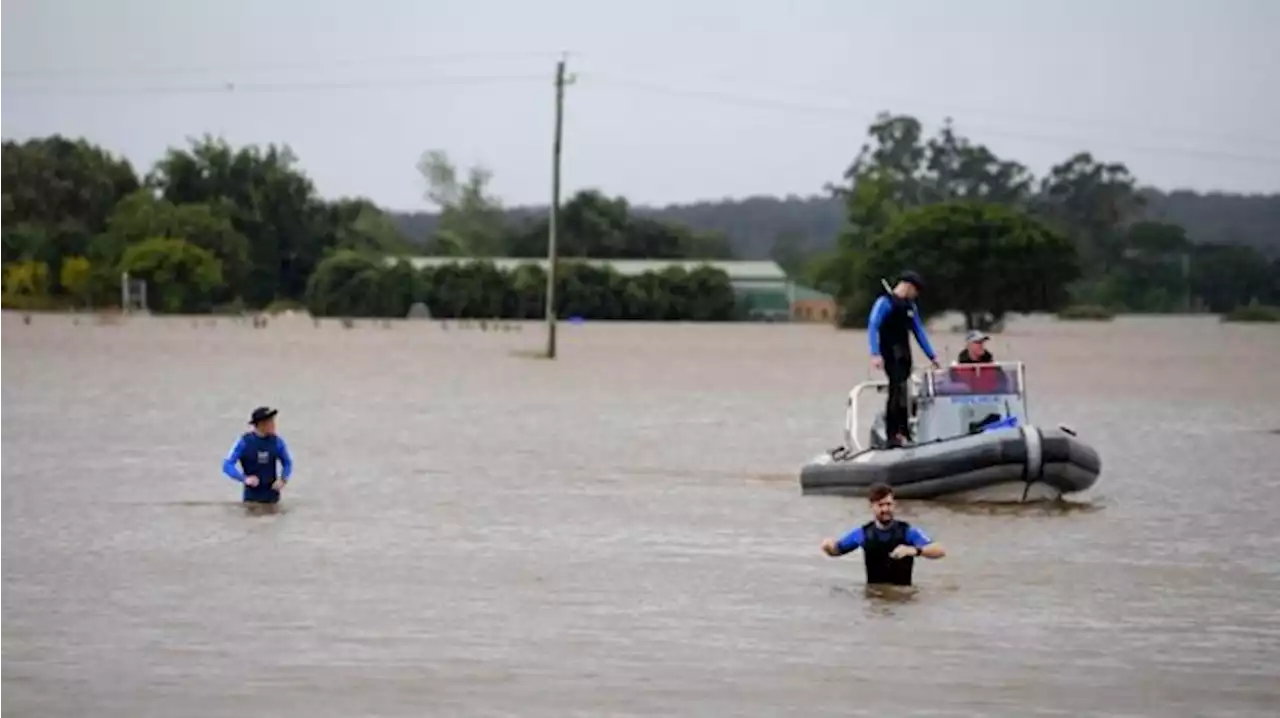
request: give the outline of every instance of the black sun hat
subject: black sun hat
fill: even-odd
[[[917,273],[910,270],[906,270],[901,273],[898,278],[898,282],[905,282],[914,286],[919,291],[923,291],[924,287],[924,283],[922,277]]]
[[[278,409],[263,406],[253,409],[249,423],[254,425],[275,417],[278,413]]]

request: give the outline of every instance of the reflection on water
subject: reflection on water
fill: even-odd
[[[873,584],[863,586],[863,596],[874,604],[888,605],[909,603],[917,597],[919,589],[913,586],[905,587]]]
[[[953,715],[1272,716],[1280,699],[1280,532],[1280,476],[1274,469],[1280,438],[1263,430],[1280,425],[1280,332],[1192,319],[1124,319],[1102,326],[1017,321],[997,342],[998,354],[1027,361],[1031,416],[1046,424],[1069,423],[1101,453],[1106,468],[1089,506],[962,506],[904,502],[900,513],[947,546],[948,558],[917,565],[915,591],[901,596],[863,588],[861,557],[823,557],[818,542],[868,520],[865,499],[801,496],[796,475],[803,462],[839,441],[846,391],[862,376],[864,338],[820,327],[587,325],[562,328],[559,361],[534,361],[516,354],[538,348],[542,332],[442,332],[428,321],[376,328],[280,319],[266,330],[155,319],[102,325],[37,315],[29,326],[4,315],[3,462],[4,711],[39,716],[672,715],[847,716],[854,712]],[[275,404],[298,469],[277,515],[252,516],[218,466],[250,407]],[[959,349],[960,338],[942,334],[934,344]]]
[[[966,503],[943,501],[935,501],[932,505],[957,513],[976,515],[1003,516],[1056,516],[1101,511],[1106,508],[1107,500],[1097,499],[1081,495],[1027,503],[1023,504],[975,502]]]

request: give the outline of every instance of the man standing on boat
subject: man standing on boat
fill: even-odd
[[[911,586],[914,557],[940,559],[946,555],[945,549],[919,529],[894,517],[895,501],[892,488],[884,484],[870,486],[868,497],[874,517],[872,521],[854,529],[840,539],[828,538],[820,546],[827,556],[838,557],[862,548],[868,585],[884,584],[902,586]]]
[[[279,411],[268,407],[258,407],[251,412],[250,423],[252,430],[242,435],[224,458],[222,469],[226,476],[243,484],[243,502],[257,504],[276,504],[292,473],[293,463],[285,441],[276,433],[275,418]]]
[[[912,355],[909,336],[914,336],[934,368],[940,368],[936,355],[929,341],[915,301],[923,287],[923,281],[916,272],[907,271],[902,273],[892,288],[885,284],[887,292],[876,300],[871,310],[868,325],[868,333],[872,365],[875,369],[883,369],[889,382],[885,414],[885,434],[891,445],[901,446],[909,439],[908,384],[912,371]]]

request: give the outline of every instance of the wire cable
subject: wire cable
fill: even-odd
[[[495,59],[537,59],[552,60],[574,54],[558,51],[511,51],[507,52],[483,52],[355,57],[316,61],[296,62],[234,63],[204,66],[57,68],[2,70],[2,78],[57,78],[142,77],[196,75],[230,75],[238,73],[260,73],[287,70],[319,70],[380,65],[436,65],[467,61]]]
[[[741,95],[717,91],[683,89],[617,77],[593,74],[586,76],[587,82],[605,87],[615,87],[650,93],[753,108],[827,117],[849,119],[852,112],[870,112],[868,107],[821,105]],[[1107,143],[1135,152],[1170,155],[1174,154],[1213,160],[1272,166],[1280,166],[1280,157],[1264,155],[1250,155],[1224,151],[1184,147],[1139,145],[1116,141]],[[1061,146],[1085,147],[1099,143],[1095,140],[1064,135],[1015,132],[972,125],[964,123],[965,132],[1020,141]]]
[[[352,90],[440,85],[486,85],[510,83],[545,82],[549,80],[546,74],[527,74],[523,75],[460,76],[432,76],[371,80],[267,83],[255,82],[211,82],[181,85],[128,87],[3,87],[3,94],[46,96],[154,96],[281,93]]]

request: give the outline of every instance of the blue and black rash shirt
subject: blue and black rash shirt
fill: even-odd
[[[882,343],[887,341],[907,343],[906,328],[909,316],[910,331],[914,336],[927,357],[931,360],[936,360],[936,355],[930,343],[918,309],[914,302],[900,299],[886,294],[879,297],[873,305],[869,316],[868,329],[869,350],[872,356],[882,356]]]
[[[861,547],[866,541],[863,527],[859,526],[853,529],[839,540],[836,545],[837,552],[842,555],[853,551]],[[917,527],[911,525],[906,531],[906,540],[917,549],[921,549],[933,542],[929,536]],[[873,530],[877,532],[878,536],[887,541],[892,533],[892,527],[883,529],[877,526]]]
[[[242,435],[224,458],[222,466],[223,473],[231,479],[243,483],[248,474],[258,477],[258,486],[244,486],[244,500],[249,501],[273,503],[279,499],[279,492],[270,487],[277,478],[288,480],[292,475],[293,462],[285,442],[279,435],[265,436],[251,431]]]

